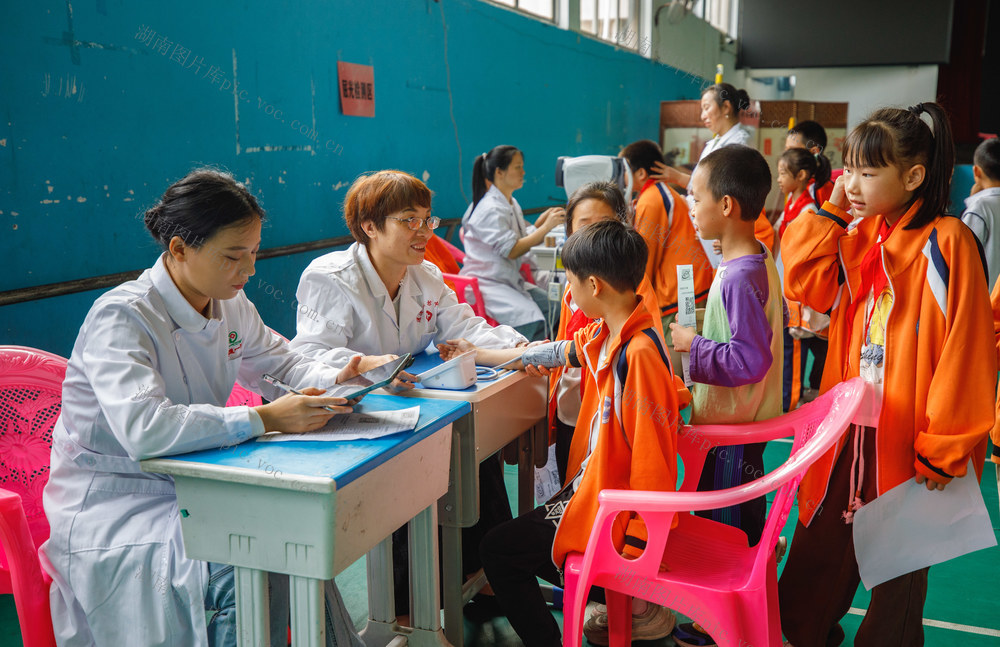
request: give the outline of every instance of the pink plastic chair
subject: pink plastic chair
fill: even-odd
[[[479,287],[478,278],[451,273],[443,273],[444,280],[451,283],[454,287],[459,302],[468,303],[472,308],[475,314],[483,318],[492,326],[497,326],[498,322],[486,314],[485,303]],[[465,259],[464,252],[444,239],[439,237],[437,238],[449,252],[457,263],[463,264]],[[472,292],[472,299],[470,302],[468,291]]]
[[[564,646],[580,647],[587,593],[594,584],[606,589],[611,647],[625,647],[631,643],[631,598],[637,597],[680,611],[702,625],[722,647],[744,645],[780,647],[782,643],[777,594],[776,544],[792,505],[794,495],[805,471],[843,436],[846,426],[857,418],[867,386],[858,377],[836,387],[795,411],[772,420],[741,425],[685,426],[677,443],[685,468],[684,481],[678,492],[606,490],[599,494],[599,510],[584,554],[569,554],[565,567]],[[795,435],[790,458],[780,467],[747,485],[711,492],[695,492],[709,447],[760,442]],[[745,532],[686,512],[729,507],[776,491],[759,544],[749,548]],[[620,512],[636,511],[644,519],[648,532],[647,549],[634,561],[621,556],[611,541],[611,530]],[[679,525],[670,529],[675,516]]]
[[[48,595],[50,580],[41,569],[37,549],[49,536],[49,526],[42,507],[42,492],[48,479],[53,426],[61,410],[61,396],[67,361],[63,358],[40,350],[15,346],[0,346],[0,594],[14,594],[24,645],[29,647],[54,645]]]
[[[247,389],[236,383],[225,405],[226,407],[239,406],[245,406],[254,407],[263,405],[263,400],[260,395]],[[272,334],[287,343],[289,340],[275,330],[269,329]]]

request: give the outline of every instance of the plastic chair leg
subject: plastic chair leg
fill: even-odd
[[[609,626],[609,647],[629,647],[631,643],[632,615],[632,597],[626,594],[609,589],[605,589],[607,602]]]

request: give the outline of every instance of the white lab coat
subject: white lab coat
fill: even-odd
[[[733,145],[741,145],[752,146],[751,141],[753,137],[753,130],[741,123],[737,123],[721,136],[717,136],[706,143],[699,158],[699,162],[712,152],[726,146]],[[699,236],[700,241],[707,256],[713,267],[717,268],[723,255],[714,251],[714,241],[703,239]],[[693,223],[694,219],[693,201],[690,195],[690,184],[686,198],[689,208],[689,213]]]
[[[460,275],[477,277],[487,313],[498,322],[512,326],[518,326],[545,319],[541,310],[528,293],[528,287],[520,272],[521,263],[532,261],[530,252],[516,259],[510,259],[508,255],[517,241],[533,230],[524,219],[521,209],[515,198],[510,203],[496,186],[491,186],[472,212],[463,218],[465,260]]]
[[[162,256],[150,270],[100,297],[89,312],[77,338],[66,373],[61,414],[54,428],[50,477],[42,498],[52,533],[41,549],[44,568],[54,578],[50,591],[52,617],[57,641],[61,646],[106,645],[173,645],[185,647],[207,645],[204,600],[207,583],[207,564],[184,556],[173,479],[140,471],[138,460],[235,444],[265,433],[260,417],[248,407],[223,407],[235,382],[272,399],[282,394],[260,380],[268,372],[295,386],[324,385],[335,381],[337,371],[292,352],[264,326],[255,308],[241,291],[234,299],[211,302],[212,317],[207,319],[190,306],[168,275]]]
[[[492,327],[482,318],[475,315],[469,305],[458,302],[455,292],[444,283],[440,270],[428,261],[408,267],[397,295],[400,301],[398,322],[395,308],[381,279],[373,266],[365,246],[355,242],[349,249],[330,253],[313,260],[302,274],[297,291],[297,333],[290,345],[293,350],[334,366],[343,366],[352,354],[419,353],[431,343],[439,343],[449,339],[464,338],[478,346],[488,348],[511,348],[526,339],[509,326]]]

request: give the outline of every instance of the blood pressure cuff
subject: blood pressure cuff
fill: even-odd
[[[521,357],[522,364],[539,366],[550,368],[566,366],[567,362],[566,350],[567,344],[571,344],[570,351],[574,351],[571,342],[567,340],[560,340],[530,347],[525,350]]]

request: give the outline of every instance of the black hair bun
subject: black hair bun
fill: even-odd
[[[163,214],[163,204],[157,204],[157,205],[146,210],[144,217],[144,223],[148,231],[152,234],[154,238],[159,239],[160,220]]]

